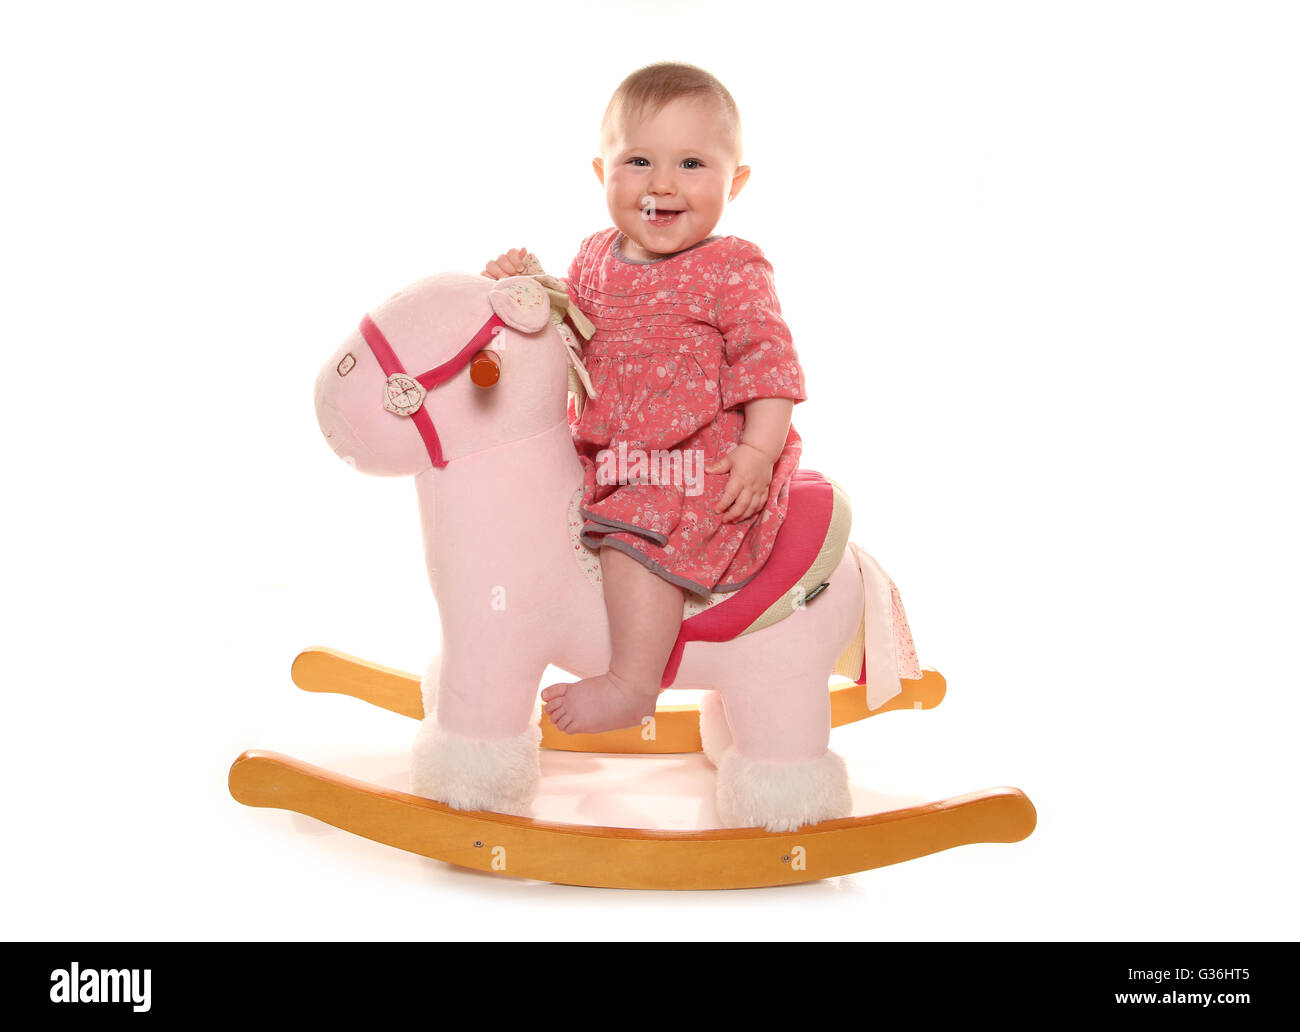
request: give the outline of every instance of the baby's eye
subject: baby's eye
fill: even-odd
[[[689,169],[697,169],[702,167],[702,162],[698,159],[684,159],[682,162],[682,166]]]
[[[644,167],[649,165],[649,160],[639,157],[630,158],[628,163],[638,167]]]

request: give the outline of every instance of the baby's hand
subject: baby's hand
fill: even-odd
[[[524,260],[528,252],[526,248],[513,249],[493,260],[488,262],[485,269],[479,274],[497,280],[511,276],[524,275]]]
[[[706,468],[706,473],[732,472],[721,499],[714,512],[724,512],[723,523],[747,519],[762,509],[766,503],[774,462],[753,446],[741,443],[730,452]]]

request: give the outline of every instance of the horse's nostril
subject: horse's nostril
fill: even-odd
[[[346,376],[354,367],[356,363],[355,357],[351,353],[347,353],[340,361],[337,367],[337,372],[340,377]]]

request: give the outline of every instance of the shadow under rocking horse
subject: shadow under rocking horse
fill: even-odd
[[[608,669],[610,643],[597,554],[580,542],[582,472],[565,415],[567,392],[585,380],[562,286],[545,276],[502,279],[444,273],[421,281],[388,299],[365,318],[322,369],[316,385],[317,418],[333,450],[363,473],[415,477],[430,581],[437,599],[443,645],[415,693],[414,678],[324,650],[310,650],[295,665],[295,681],[312,690],[342,691],[423,719],[411,756],[412,796],[366,786],[273,754],[245,753],[231,770],[231,792],[243,802],[298,810],[370,837],[461,865],[574,884],[695,888],[782,884],[868,869],[972,841],[1019,841],[1035,826],[1034,808],[1019,790],[1004,788],[864,818],[853,818],[845,763],[829,749],[830,727],[889,709],[938,704],[945,687],[938,673],[919,669],[898,591],[873,559],[849,540],[849,501],[833,481],[801,469],[792,480],[786,519],[764,569],[739,591],[686,602],[682,630],[663,678],[664,688],[704,690],[698,713],[693,707],[662,707],[642,727],[599,735],[563,735],[541,717],[538,691],[548,664],[583,678]],[[541,746],[589,751],[666,752],[702,749],[717,768],[716,810],[726,829],[694,833],[588,828],[522,818],[538,790]],[[832,693],[827,681],[837,673],[852,680]]]

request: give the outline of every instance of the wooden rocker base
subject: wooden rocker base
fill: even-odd
[[[362,782],[272,752],[248,751],[237,759],[229,772],[229,792],[242,804],[295,811],[369,839],[461,867],[560,884],[631,889],[726,889],[788,885],[851,874],[977,842],[1019,842],[1034,830],[1037,815],[1031,801],[1017,788],[1002,787],[879,814],[828,821],[784,834],[749,828],[688,832],[572,825],[480,811],[460,811],[428,799]],[[423,718],[419,677],[327,649],[314,647],[297,656],[291,676],[303,690],[344,694],[412,718]],[[543,746],[554,749],[591,752],[676,753],[701,750],[697,707],[671,706],[658,709],[650,738],[644,728],[594,735],[566,736],[543,717]],[[874,712],[866,708],[865,688],[851,683],[830,689],[835,727],[891,710],[936,707],[946,693],[943,676],[927,669],[920,680],[903,682],[904,693]]]
[[[231,795],[245,805],[281,808],[309,816],[363,837],[461,867],[560,884],[627,889],[728,889],[788,885],[856,873],[976,842],[1016,842],[1030,835],[1037,816],[1028,798],[1016,788],[998,788],[880,814],[822,822],[791,833],[769,833],[757,828],[683,832],[578,826],[477,811],[459,811],[428,799],[363,783],[276,753],[249,751],[237,758],[228,776]]]
[[[302,651],[293,662],[291,675],[295,684],[305,691],[342,694],[417,720],[424,716],[419,677],[326,648],[316,647]],[[568,735],[558,730],[544,713],[541,721],[543,748],[561,751],[642,754],[688,753],[701,751],[698,707],[691,705],[660,705],[656,711],[653,727],[631,728],[597,734]],[[848,681],[830,688],[833,728],[886,712],[908,709],[934,709],[946,694],[946,680],[935,670],[924,670],[920,680],[902,680],[903,692],[876,710],[868,710],[865,687]]]

